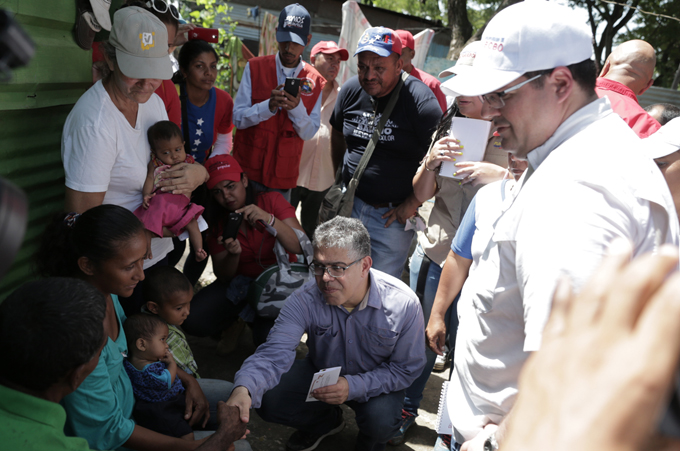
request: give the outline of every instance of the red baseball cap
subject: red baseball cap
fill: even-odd
[[[339,47],[336,42],[332,41],[321,41],[314,45],[310,54],[312,57],[320,53],[329,54],[340,53],[341,61],[347,61],[349,57],[348,51],[345,49]]]
[[[212,189],[220,182],[227,180],[236,182],[241,180],[242,168],[232,155],[218,155],[207,160],[205,166],[209,174],[209,179],[207,183],[208,189]]]
[[[396,30],[395,32],[399,37],[402,43],[402,47],[412,49],[410,50],[415,50],[414,38],[412,34],[408,31],[404,30]]]

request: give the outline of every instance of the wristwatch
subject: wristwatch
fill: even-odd
[[[483,447],[484,451],[497,451],[499,448],[498,444],[495,438],[495,433],[491,433],[487,438],[484,443]]]

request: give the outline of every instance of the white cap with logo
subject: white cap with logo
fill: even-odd
[[[138,7],[131,6],[119,9],[114,15],[113,25],[109,40],[110,44],[116,49],[116,59],[121,72],[127,77],[139,79],[169,79],[173,76],[172,64],[169,58],[168,49],[168,37],[166,25],[152,14]]]
[[[649,156],[653,159],[665,157],[679,150],[680,150],[680,117],[671,120],[653,134],[643,140],[643,144]]]
[[[593,53],[591,32],[584,22],[574,10],[551,1],[541,0],[527,0],[503,9],[491,20],[484,31],[472,70],[459,74],[450,81],[448,88],[459,95],[470,96],[486,94],[497,90],[517,79],[527,72],[543,70],[574,64],[592,58]]]

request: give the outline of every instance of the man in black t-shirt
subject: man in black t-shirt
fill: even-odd
[[[396,103],[357,187],[352,215],[363,222],[371,236],[373,267],[399,278],[406,260],[414,231],[404,231],[407,220],[416,213],[419,203],[413,193],[412,181],[421,160],[426,154],[435,128],[442,114],[441,108],[431,90],[419,80],[409,76],[404,83]],[[331,120],[331,150],[335,168],[342,167],[344,184],[349,183],[377,124],[401,75],[403,62],[400,58],[402,45],[397,33],[387,28],[376,27],[366,30],[360,39],[355,55],[358,59],[358,75],[347,81],[340,91]]]

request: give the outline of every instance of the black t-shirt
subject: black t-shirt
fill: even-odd
[[[356,196],[369,204],[378,204],[390,202],[401,203],[413,192],[412,180],[422,159],[427,151],[435,128],[442,115],[442,110],[432,91],[421,81],[413,77],[408,77],[404,83],[397,102],[381,134],[380,141],[375,148],[357,188]],[[377,124],[389,100],[391,93],[379,98],[373,98],[362,89],[356,76],[346,82],[340,92],[330,122],[333,128],[343,133],[347,146],[343,161],[343,178],[345,185],[349,183]],[[376,100],[377,112],[373,120],[374,110],[372,99]]]

